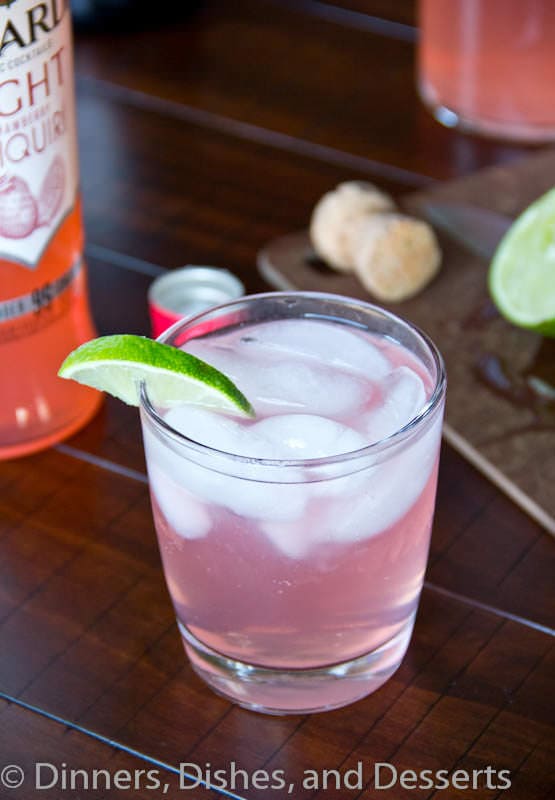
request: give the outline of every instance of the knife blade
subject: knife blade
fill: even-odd
[[[512,219],[499,213],[469,205],[445,203],[428,203],[421,208],[431,223],[449,235],[452,239],[461,244],[474,254],[489,261],[492,257],[501,239],[512,224]]]

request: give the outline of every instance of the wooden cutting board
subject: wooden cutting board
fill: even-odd
[[[434,340],[445,358],[448,380],[445,438],[452,445],[549,531],[555,534],[555,339],[547,339],[509,324],[498,315],[488,295],[486,281],[488,264],[438,232],[443,254],[443,269],[430,286],[416,298],[386,307],[424,329]],[[508,166],[492,168],[450,183],[438,185],[403,199],[400,205],[412,214],[419,215],[421,206],[429,202],[458,202],[490,209],[514,217],[538,196],[555,185],[555,151],[545,151]],[[329,292],[373,300],[354,277],[334,272],[315,259],[306,231],[285,236],[271,243],[259,253],[258,263],[261,273],[275,288]]]

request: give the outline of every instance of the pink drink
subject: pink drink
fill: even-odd
[[[383,336],[331,322],[300,318],[257,323],[186,341],[184,348],[228,374],[254,405],[257,417],[250,421],[188,406],[160,412],[166,425],[203,446],[184,459],[145,423],[144,432],[154,515],[167,582],[187,649],[194,666],[214,687],[246,705],[273,711],[312,710],[340,705],[375,689],[396,669],[408,644],[425,570],[434,504],[441,423],[441,408],[415,436],[379,453],[363,448],[393,435],[424,411],[438,380],[409,349]],[[260,669],[260,681],[240,688],[211,664],[212,655]],[[333,665],[365,663],[370,653],[380,662],[379,674],[364,672],[348,682],[328,679]],[[207,448],[233,454],[240,463],[234,470],[224,469],[225,459]],[[298,677],[293,688],[274,678],[289,671]],[[340,457],[358,451],[355,461]]]
[[[513,0],[421,0],[420,9],[421,34],[419,59],[420,65],[420,92],[427,105],[431,106],[439,120],[449,125],[460,125],[483,133],[528,141],[543,141],[555,139],[555,86],[553,79],[555,68],[555,4],[550,0],[536,0],[529,2]]]

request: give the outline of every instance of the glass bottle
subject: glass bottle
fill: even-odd
[[[96,336],[88,304],[86,270],[83,258],[84,238],[79,187],[70,11],[67,0],[15,0],[0,5],[0,281],[0,458],[10,458],[42,449],[73,433],[90,419],[99,406],[101,396],[93,390],[56,377],[58,369],[65,356],[80,343]]]

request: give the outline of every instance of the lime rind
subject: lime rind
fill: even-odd
[[[245,415],[254,416],[254,412],[248,400],[228,377],[207,363],[184,351],[143,337],[123,334],[97,338],[82,345],[68,355],[60,368],[58,375],[110,393],[130,405],[139,406],[140,386],[144,381],[150,401],[158,405],[167,406],[190,403],[227,411],[240,412]]]
[[[555,336],[555,188],[537,200],[520,215],[502,239],[493,257],[488,278],[490,292],[500,312],[511,322],[521,327],[528,328],[547,336]]]

